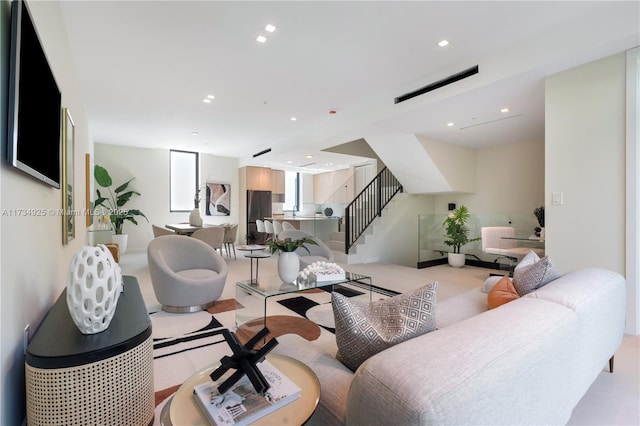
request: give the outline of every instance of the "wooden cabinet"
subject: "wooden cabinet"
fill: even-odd
[[[253,190],[272,191],[272,170],[269,168],[246,166],[246,190]]]
[[[271,169],[271,183],[272,187],[271,190],[273,195],[285,195],[285,173],[283,170],[279,170]]]

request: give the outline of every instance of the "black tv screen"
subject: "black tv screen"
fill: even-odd
[[[8,132],[7,157],[11,165],[56,188],[60,188],[61,174],[61,94],[49,64],[25,0],[14,0],[12,4],[11,17],[11,45],[8,117]]]

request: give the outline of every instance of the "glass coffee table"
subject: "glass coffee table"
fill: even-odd
[[[277,276],[271,276],[261,277],[259,281],[248,280],[236,282],[236,300],[238,305],[235,311],[235,323],[237,328],[244,324],[252,323],[257,325],[255,320],[259,318],[263,319],[259,327],[254,331],[259,331],[262,327],[266,327],[267,309],[267,303],[269,299],[278,296],[290,294],[318,288],[326,288],[332,291],[334,286],[341,285],[355,285],[362,287],[368,288],[369,294],[369,301],[372,301],[372,278],[368,276],[349,272],[345,272],[345,278],[331,281],[326,281],[303,283],[298,284],[292,283],[285,283]]]

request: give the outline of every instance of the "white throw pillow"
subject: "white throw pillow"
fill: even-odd
[[[498,275],[494,276],[490,276],[485,280],[482,291],[488,294],[493,288],[504,276],[505,275]]]

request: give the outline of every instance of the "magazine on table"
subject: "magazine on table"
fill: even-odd
[[[264,377],[270,385],[269,389],[262,395],[257,393],[246,375],[233,385],[233,387],[223,394],[219,393],[217,388],[223,382],[224,378],[217,381],[209,381],[195,386],[193,391],[195,400],[211,424],[216,426],[231,425],[244,426],[299,398],[301,389],[292,381],[283,374],[266,359],[257,365]]]

